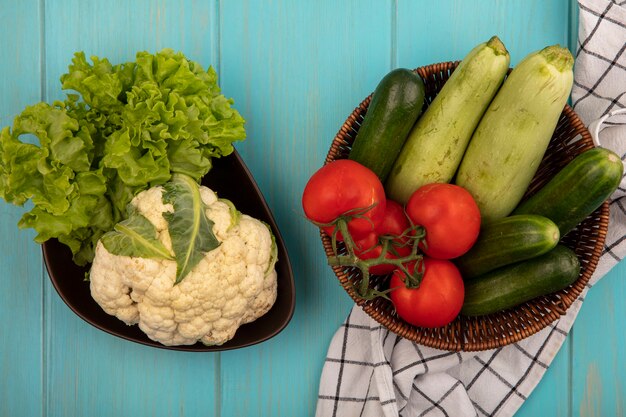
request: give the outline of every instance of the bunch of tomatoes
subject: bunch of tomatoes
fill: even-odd
[[[356,292],[363,298],[388,295],[400,317],[412,325],[423,327],[441,327],[453,321],[460,312],[464,298],[464,284],[460,273],[451,260],[466,253],[477,240],[481,222],[479,209],[471,195],[463,188],[449,183],[435,183],[426,185],[416,190],[404,206],[386,197],[383,185],[374,172],[357,162],[345,158],[328,163],[314,173],[305,187],[302,200],[304,212],[309,220],[323,229],[332,239],[335,256],[329,257],[329,265],[355,266],[361,269],[364,278]],[[382,291],[369,288],[369,275],[391,275],[388,288]],[[348,254],[338,254],[336,242],[343,242]]]

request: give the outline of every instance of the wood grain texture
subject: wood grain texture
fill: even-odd
[[[50,330],[47,389],[48,395],[47,416],[92,416],[97,417],[120,416],[170,416],[217,415],[215,373],[219,366],[219,356],[214,354],[193,354],[156,349],[127,342],[104,333],[88,325],[70,311],[57,296],[50,298],[51,318],[48,325]]]
[[[520,408],[516,416],[525,416],[532,417],[537,416],[570,417],[570,394],[569,390],[570,372],[570,344],[569,339],[566,339],[557,355],[533,392]]]
[[[623,417],[626,413],[626,382],[623,377],[626,373],[626,332],[624,332],[624,321],[626,317],[626,266],[622,263],[616,266],[589,291],[574,326],[574,331],[571,338],[572,348],[572,416],[610,416]]]
[[[314,414],[319,378],[330,339],[353,305],[326,264],[316,228],[304,220],[299,200],[307,179],[322,164],[330,143],[344,119],[390,69],[401,66],[412,68],[434,62],[461,59],[474,45],[497,33],[508,47],[514,65],[528,53],[554,43],[574,45],[577,15],[574,0],[444,0],[437,2],[398,0],[295,1],[287,0],[143,0],[133,1],[29,0],[18,2],[0,0],[0,59],[0,122],[3,127],[27,104],[63,97],[58,80],[76,51],[109,58],[113,63],[133,59],[136,52],[170,47],[218,70],[221,88],[247,120],[248,140],[236,145],[265,196],[286,241],[296,279],[297,307],[291,323],[282,333],[264,344],[218,354],[197,354],[154,349],[117,339],[84,323],[63,304],[43,271],[39,247],[32,242],[33,231],[19,231],[15,224],[24,210],[0,203],[0,284],[0,313],[6,318],[0,337],[0,417],[65,416],[309,416]],[[540,384],[515,416],[624,416],[624,385],[626,341],[623,330],[626,305],[626,265],[620,264],[590,291],[573,331]]]
[[[567,18],[569,11],[568,1],[560,0],[520,0],[498,1],[464,0],[445,0],[437,2],[437,7],[430,7],[426,14],[423,1],[398,0],[398,43],[398,65],[412,68],[436,62],[461,60],[476,44],[487,41],[491,36],[497,35],[505,45],[511,55],[511,64],[514,65],[529,53],[552,44],[568,45],[568,22]]]
[[[273,210],[289,251],[296,281],[297,304],[294,316],[288,328],[271,341],[248,349],[222,354],[222,416],[310,416],[314,410],[323,360],[332,335],[345,318],[352,304],[326,263],[317,228],[304,220],[300,201],[302,191],[309,176],[322,165],[331,142],[342,122],[358,103],[374,89],[378,81],[390,68],[390,3],[378,1],[336,1],[296,2],[284,0],[271,2],[243,1],[221,2],[221,84],[224,91],[234,98],[247,120],[248,140],[237,146]]]
[[[31,231],[18,230],[17,223],[25,209],[8,205],[3,202],[0,206],[0,315],[3,319],[0,334],[0,416],[37,416],[42,414],[44,395],[43,382],[46,377],[43,366],[44,336],[42,298],[44,284],[40,248],[32,240],[36,234]],[[0,87],[2,94],[0,101],[0,126],[11,125],[14,116],[18,114],[25,105],[41,100],[41,96],[40,15],[38,0],[29,0],[18,3],[9,8],[6,1],[0,2],[0,59],[1,66]],[[21,28],[30,28],[26,32]]]

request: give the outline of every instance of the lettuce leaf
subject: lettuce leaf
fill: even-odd
[[[83,52],[76,52],[66,74],[61,76],[62,89],[69,90],[64,101],[37,104],[28,107],[16,117],[12,126],[3,128],[0,133],[0,197],[13,204],[22,205],[30,200],[32,209],[24,214],[17,226],[36,229],[38,243],[55,237],[71,248],[76,263],[82,265],[91,261],[97,240],[117,223],[127,217],[126,207],[137,193],[152,186],[168,182],[174,173],[186,174],[196,182],[211,169],[211,158],[225,156],[233,152],[233,142],[245,139],[244,118],[232,107],[233,101],[221,95],[215,71],[210,67],[205,71],[199,63],[188,60],[181,52],[165,49],[155,54],[138,52],[135,61],[114,65],[105,58],[91,57],[90,63]]]

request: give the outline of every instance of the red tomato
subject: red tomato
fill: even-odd
[[[378,236],[386,235],[399,236],[389,242],[386,258],[391,259],[408,256],[411,252],[411,247],[408,239],[400,237],[410,226],[410,223],[404,212],[403,207],[397,202],[390,200],[386,200],[386,205],[385,214],[381,223],[365,238],[355,241],[355,253],[359,258],[364,260],[378,258],[382,252],[382,244]],[[372,274],[382,275],[390,273],[397,267],[389,264],[380,264],[369,267],[369,272]]]
[[[382,220],[384,216],[386,203],[383,185],[373,171],[359,163],[351,160],[343,159],[331,162],[325,165],[312,175],[305,187],[302,199],[302,203],[305,214],[309,220],[318,223],[331,223],[340,216],[352,210],[369,208],[361,218],[354,218],[348,222],[348,229],[353,239],[361,239],[367,236]],[[324,230],[331,235],[334,227],[325,227]]]
[[[426,245],[422,248],[425,254],[433,258],[444,259],[451,259],[460,256],[469,250],[477,239],[481,222],[480,211],[475,201],[467,190],[459,186],[445,183],[433,183],[421,187],[412,194],[406,206],[406,214],[414,224],[423,226],[426,231]]]
[[[462,307],[464,299],[464,285],[461,275],[456,267],[451,261],[423,257],[424,274],[419,287],[414,289],[406,288],[404,283],[405,275],[401,270],[396,270],[392,276],[390,283],[390,288],[398,288],[391,291],[390,296],[398,314],[403,320],[415,326],[431,328],[445,326],[456,318]],[[415,261],[406,266],[411,274],[414,270]]]

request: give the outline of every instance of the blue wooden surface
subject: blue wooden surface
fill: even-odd
[[[428,63],[461,58],[471,47],[497,33],[511,51],[513,64],[528,52],[556,42],[574,47],[576,24],[575,5],[569,0],[448,0],[437,2],[398,0],[248,1],[244,0],[166,1],[0,0],[0,125],[5,126],[27,104],[61,97],[58,80],[76,49],[118,61],[131,59],[137,51],[173,48],[218,71],[223,92],[232,97],[247,121],[248,139],[237,146],[264,193],[286,241],[296,277],[298,307],[288,328],[266,343],[236,351],[207,354],[172,352],[136,345],[99,332],[80,320],[61,302],[45,275],[39,248],[32,240],[34,233],[16,229],[22,209],[0,203],[0,312],[3,322],[0,338],[0,417],[53,416],[312,416],[321,370],[328,343],[352,304],[326,265],[316,229],[302,219],[300,195],[308,176],[321,165],[331,140],[344,119],[387,71],[398,66],[414,67]],[[625,373],[626,265],[619,265],[591,290],[572,332],[542,381],[517,415],[521,416],[624,416]]]

